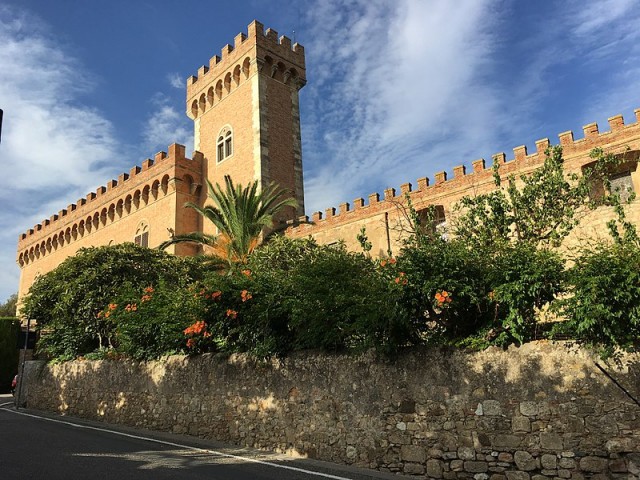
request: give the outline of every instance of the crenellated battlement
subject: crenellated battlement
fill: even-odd
[[[285,69],[294,69],[298,77],[304,81],[305,71],[305,60],[304,47],[297,43],[292,44],[291,40],[285,36],[278,37],[278,33],[270,27],[265,31],[262,23],[255,20],[248,26],[247,34],[243,33],[236,35],[233,46],[228,44],[223,47],[220,55],[214,55],[210,60],[208,65],[203,65],[198,69],[197,74],[187,78],[187,101],[188,105],[211,84],[219,80],[222,88],[230,89],[232,80],[238,82],[241,74],[248,76],[250,67],[257,62],[261,63],[268,57],[284,64]],[[219,88],[215,93],[219,96],[223,93]]]
[[[168,147],[168,154],[163,151],[156,154],[153,159],[147,159],[143,161],[141,166],[133,166],[128,173],[121,173],[117,180],[113,179],[68,206],[20,235],[18,241],[18,252],[26,250],[53,234],[65,234],[65,229],[79,220],[85,221],[85,217],[93,219],[96,214],[99,219],[105,220],[103,213],[99,210],[106,208],[107,215],[115,215],[115,208],[108,207],[109,204],[118,205],[123,208],[129,196],[129,202],[134,202],[134,197],[138,192],[141,199],[143,195],[157,195],[159,190],[164,189],[166,194],[168,183],[175,179],[179,171],[190,172],[192,181],[195,177],[200,178],[202,169],[203,155],[199,152],[194,152],[191,159],[185,156],[185,146],[174,143]],[[148,187],[137,188],[149,183]]]
[[[331,207],[321,211],[314,212],[311,217],[303,216],[292,222],[287,232],[294,236],[306,235],[333,225],[366,217],[376,213],[390,210],[409,193],[415,204],[435,204],[448,197],[458,198],[471,192],[469,188],[493,184],[492,161],[497,161],[501,168],[502,176],[517,172],[525,173],[539,167],[545,160],[545,151],[552,145],[548,137],[535,142],[535,152],[530,154],[525,144],[513,148],[513,158],[508,160],[504,151],[494,154],[490,163],[481,158],[472,162],[470,171],[465,165],[454,166],[451,178],[445,170],[434,173],[433,182],[427,176],[417,179],[416,188],[410,183],[403,183],[398,191],[394,188],[385,189],[382,196],[376,192],[368,195],[368,204],[361,198],[356,198],[352,205],[348,203],[341,203],[338,209]],[[640,109],[635,109],[635,122],[626,125],[622,114],[608,118],[609,131],[600,132],[597,123],[591,123],[583,127],[583,138],[575,139],[572,131],[563,132],[558,135],[559,143],[562,147],[567,168],[576,171],[591,160],[588,153],[597,146],[613,153],[622,153],[628,148],[640,151]]]

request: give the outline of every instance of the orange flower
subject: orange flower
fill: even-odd
[[[184,330],[184,334],[187,335],[193,334],[197,335],[201,333],[206,329],[206,325],[204,321],[198,321],[188,327]]]
[[[204,332],[203,335],[203,337],[207,338],[211,336],[211,333],[209,332]]]
[[[452,302],[452,298],[449,292],[442,290],[435,293],[435,299],[439,306],[444,306],[444,305]]]
[[[195,340],[193,338],[189,338],[186,343],[187,347],[189,348],[193,348],[195,344]]]
[[[246,302],[246,301],[251,299],[253,295],[246,290],[243,290],[241,293],[242,302]]]
[[[216,300],[220,298],[222,294],[222,292],[220,291],[216,291],[211,294],[211,299]]]
[[[408,283],[408,281],[404,272],[399,272],[398,277],[395,278],[395,283],[398,284],[407,285]]]
[[[387,261],[386,260],[382,260],[380,263],[381,268],[382,267],[385,267],[387,263]]]
[[[237,311],[236,311],[232,309],[228,309],[226,312],[226,316],[230,318],[235,319],[237,318]]]
[[[110,310],[115,310],[117,308],[117,304],[113,303],[111,303],[111,305],[110,303],[108,307],[109,309]]]
[[[105,314],[103,313],[105,312],[101,311],[99,312],[98,312],[96,316],[98,317],[96,318],[100,318]]]
[[[397,260],[396,259],[391,257],[391,258],[388,259],[389,264],[391,264],[392,265],[397,263]]]
[[[251,270],[247,269],[241,271],[242,274],[248,277],[251,277],[251,272],[252,274]]]
[[[137,306],[136,304],[132,304],[131,307],[131,311],[137,311]]]
[[[146,294],[141,297],[141,302],[143,303],[147,301],[151,300],[152,296],[148,294]]]
[[[110,316],[111,312],[110,311],[106,311],[108,312],[105,312],[104,317],[107,318]]]
[[[145,293],[152,293],[154,292],[154,288],[151,286],[147,287],[144,290]]]

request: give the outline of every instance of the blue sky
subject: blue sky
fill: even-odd
[[[0,161],[6,181],[0,191],[0,302],[17,290],[19,270],[15,263],[17,235],[177,140],[192,150],[192,124],[185,114],[184,81],[255,19],[305,45],[308,84],[301,92],[301,108],[307,214],[393,186],[473,161],[525,143],[532,151],[535,140],[546,137],[557,143],[557,133],[571,129],[581,138],[581,126],[596,120],[604,132],[607,118],[620,112],[631,123],[634,109],[640,107],[640,0],[560,1],[450,0],[336,0],[136,1],[4,0],[0,6],[0,106],[5,112]]]

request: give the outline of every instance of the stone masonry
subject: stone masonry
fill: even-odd
[[[367,355],[356,357],[308,353],[301,353],[281,361],[259,363],[240,356],[170,357],[156,362],[138,363],[127,361],[76,361],[53,366],[31,361],[26,382],[26,401],[28,407],[115,423],[191,435],[335,462],[435,479],[516,480],[574,479],[640,479],[640,407],[595,366],[596,359],[586,352],[563,344],[539,342],[504,351],[494,348],[481,352],[435,350],[413,351],[389,363]],[[626,355],[619,366],[605,365],[607,371],[637,399],[640,394],[640,355]]]

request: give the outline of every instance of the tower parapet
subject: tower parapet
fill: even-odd
[[[305,56],[304,47],[297,43],[292,44],[290,39],[285,36],[278,37],[278,32],[270,28],[265,31],[262,23],[255,20],[248,26],[247,34],[243,33],[236,34],[233,47],[229,43],[223,47],[220,55],[214,55],[210,60],[208,65],[203,65],[198,69],[197,74],[187,78],[187,115],[194,119],[221,98],[240,82],[240,75],[247,77],[267,64],[269,71],[265,73],[272,77],[280,73],[287,81],[294,80],[301,87],[306,83],[305,70]]]

